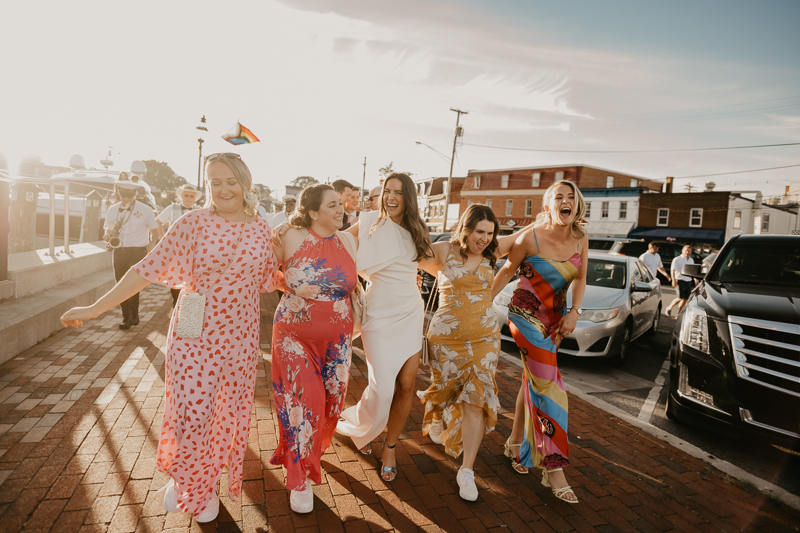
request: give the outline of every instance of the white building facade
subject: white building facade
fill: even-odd
[[[590,237],[617,237],[622,238],[627,237],[629,232],[637,226],[639,215],[639,197],[646,189],[632,187],[624,188],[586,189],[581,191],[587,206],[587,210],[584,218],[588,223],[586,229]]]
[[[761,193],[752,193],[753,199],[741,195],[748,193],[733,193],[730,195],[725,236],[726,241],[740,232],[748,234],[800,235],[800,217],[798,217],[798,204],[773,205],[763,203]]]

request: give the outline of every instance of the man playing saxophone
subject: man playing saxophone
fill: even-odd
[[[138,185],[129,181],[117,181],[115,187],[121,201],[108,208],[104,225],[105,233],[104,238],[112,252],[112,262],[116,280],[119,281],[131,267],[146,256],[152,233],[156,242],[162,238],[162,230],[156,219],[153,209],[135,199]],[[118,328],[125,330],[139,323],[138,309],[139,305],[139,297],[138,293],[120,304],[123,318]]]

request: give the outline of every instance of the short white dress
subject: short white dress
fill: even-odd
[[[359,244],[357,259],[359,274],[368,279],[366,321],[362,324],[361,332],[368,368],[368,384],[358,404],[343,411],[337,429],[338,433],[351,437],[357,447],[362,447],[376,438],[385,428],[388,421],[396,377],[407,360],[421,351],[424,305],[417,286],[417,273],[416,250],[410,233],[387,218],[370,233],[370,229],[380,213],[376,212],[362,212],[359,218]]]

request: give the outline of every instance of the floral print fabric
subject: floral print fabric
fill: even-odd
[[[350,295],[358,281],[354,261],[337,235],[322,239],[309,229],[309,234],[295,253],[284,265],[287,289],[276,311],[273,327],[272,375],[274,396],[279,416],[280,442],[270,460],[271,464],[284,466],[286,470],[286,486],[290,489],[303,489],[307,477],[321,484],[320,457],[329,446],[344,404],[351,361],[351,341],[353,325]]]
[[[185,286],[184,291],[198,291],[206,295],[203,335],[198,339],[181,339],[175,332],[178,313],[173,313],[169,329],[165,368],[165,389],[166,404],[156,461],[158,470],[171,476],[178,484],[178,505],[181,510],[192,513],[202,512],[220,477],[223,466],[228,466],[230,498],[237,502],[241,496],[243,462],[249,434],[259,348],[259,292],[273,291],[281,281],[271,243],[271,228],[261,219],[246,223],[242,234],[242,223],[228,222],[208,209],[199,209],[188,213],[176,222],[153,250],[133,268],[145,279],[171,287]],[[233,262],[214,285],[215,280],[234,252],[240,234],[242,239]],[[176,307],[181,305],[182,292]]]
[[[458,457],[463,449],[461,428],[463,416],[461,402],[468,403],[482,408],[485,414],[485,429],[487,433],[494,430],[499,404],[495,374],[500,349],[499,326],[492,306],[491,293],[494,273],[489,261],[485,257],[474,274],[465,267],[459,256],[450,251],[444,270],[439,274],[439,308],[432,319],[427,336],[430,348],[433,382],[427,390],[417,393],[425,406],[423,433],[429,433],[434,414],[440,415],[446,427],[442,435],[445,451],[453,457]]]

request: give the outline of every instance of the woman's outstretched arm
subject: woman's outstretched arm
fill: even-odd
[[[131,268],[117,284],[107,293],[90,306],[86,307],[75,307],[69,310],[60,317],[62,324],[66,327],[79,327],[83,325],[83,321],[96,318],[105,312],[113,308],[142,290],[150,284],[151,282],[140,276],[137,271]]]

